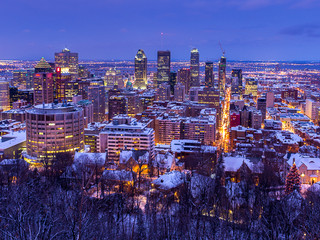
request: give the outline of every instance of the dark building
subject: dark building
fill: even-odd
[[[174,93],[174,88],[177,82],[177,72],[170,72],[170,77],[169,81],[170,89],[172,96]]]
[[[213,66],[213,62],[209,61],[205,63],[205,86],[209,88],[215,87],[214,86],[214,81]]]
[[[242,74],[242,69],[232,69],[232,75],[231,73],[232,78],[232,82],[231,91],[232,94],[238,94],[242,98],[242,91],[243,86],[242,79],[243,79]]]
[[[158,51],[157,62],[157,86],[158,86],[162,83],[168,83],[170,78],[170,61],[171,63],[170,55],[170,51]]]
[[[116,116],[120,114],[127,114],[128,112],[128,101],[126,97],[122,95],[117,95],[119,96],[113,96],[109,97],[109,101],[108,120],[110,121]]]
[[[195,48],[191,50],[190,65],[190,73],[191,75],[190,80],[190,84],[192,87],[195,86],[200,86],[199,73],[199,53],[198,49]]]
[[[147,87],[147,58],[143,50],[141,49],[139,49],[135,57],[135,81],[133,85],[133,88],[142,89],[146,89]]]
[[[262,116],[262,120],[263,122],[266,117],[266,98],[258,98],[257,103],[257,109],[261,111]]]
[[[218,89],[219,87],[220,96],[224,97],[225,93],[226,77],[226,59],[223,55],[219,63],[218,74]]]
[[[190,69],[186,68],[183,68],[178,70],[178,76],[177,74],[178,80],[176,80],[180,83],[182,83],[185,87],[186,94],[187,93],[189,93],[190,87]]]
[[[12,109],[12,104],[20,100],[25,100],[28,104],[33,105],[34,101],[33,90],[19,90],[18,88],[14,87],[10,87],[10,106]]]

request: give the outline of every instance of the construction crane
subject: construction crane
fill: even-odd
[[[225,54],[225,51],[222,47],[222,45],[220,41],[219,42],[220,48],[222,52],[224,58]]]

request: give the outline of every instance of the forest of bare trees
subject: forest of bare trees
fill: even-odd
[[[64,169],[58,164],[41,171],[24,169],[18,161],[16,166],[11,169],[11,176],[2,172],[0,191],[0,239],[289,239],[320,239],[320,196],[318,192],[308,191],[305,199],[296,191],[279,199],[269,197],[270,189],[277,178],[270,168],[266,167],[259,185],[255,184],[250,175],[243,171],[242,181],[238,183],[232,183],[224,178],[224,170],[222,164],[218,162],[213,178],[199,178],[196,197],[191,184],[191,176],[187,175],[182,186],[176,194],[152,191],[147,195],[146,204],[142,209],[137,196],[139,191],[121,191],[105,194],[101,197],[93,197],[89,195],[88,179],[75,180],[72,185],[63,183],[60,176]],[[102,179],[97,180],[93,168],[92,173],[93,183]],[[15,181],[4,181],[4,177],[12,179],[14,175]],[[133,188],[139,188],[138,183]]]

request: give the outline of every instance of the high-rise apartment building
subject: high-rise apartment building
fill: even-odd
[[[105,95],[105,90],[104,86],[95,85],[93,86],[89,86],[88,89],[88,100],[92,101],[93,105],[93,120],[96,122],[101,122],[105,120],[105,113],[106,105],[105,107],[106,102]]]
[[[10,96],[9,87],[9,83],[5,81],[0,81],[0,110],[6,111],[10,110]]]
[[[226,59],[223,55],[219,63],[218,74],[218,89],[219,87],[220,96],[224,97],[225,93],[226,77]]]
[[[171,117],[166,114],[163,116],[159,117],[155,119],[155,140],[156,144],[165,144],[170,145],[171,141],[176,139],[180,139],[181,129],[181,121],[182,121],[181,117],[177,116]]]
[[[195,48],[191,50],[190,65],[190,76],[191,74],[190,80],[190,84],[192,87],[195,86],[200,86],[199,71],[199,53],[198,49]]]
[[[260,110],[262,115],[262,121],[264,121],[266,117],[266,98],[258,98],[257,101],[257,110]]]
[[[170,89],[172,95],[174,94],[174,90],[175,86],[177,83],[177,72],[170,72],[170,77],[169,81]]]
[[[205,64],[205,86],[209,88],[213,88],[214,86],[214,81],[213,66],[213,62],[209,61],[208,60]]]
[[[63,52],[55,53],[55,69],[60,68],[60,71],[63,73],[70,73],[70,74],[72,77],[74,79],[78,77],[79,70],[78,57],[78,53],[73,53],[68,49],[66,48],[61,51]]]
[[[170,89],[170,85],[167,83],[163,83],[159,85],[157,89],[156,96],[156,100],[159,101],[169,101],[170,99],[171,93]]]
[[[157,56],[157,86],[158,86],[162,83],[168,83],[170,78],[170,71],[171,55],[170,51],[158,51]]]
[[[147,58],[143,50],[141,49],[139,49],[135,57],[135,81],[133,85],[133,88],[142,89],[146,89],[147,87]]]
[[[26,110],[27,147],[27,155],[25,155],[25,160],[31,164],[35,164],[39,163],[39,160],[52,160],[57,153],[69,152],[73,153],[77,150],[82,150],[84,146],[84,122],[83,109],[70,103],[59,103],[57,104],[51,103],[49,104],[43,104],[37,105],[32,108]]]
[[[128,117],[127,115],[119,115],[112,120],[99,135],[100,140],[100,144],[99,146],[100,152],[108,152],[108,160],[117,162],[119,159],[120,152],[125,149],[145,150],[149,152],[150,160],[154,159],[155,155],[155,133],[153,129],[147,127],[147,125],[139,122],[138,123],[136,119]]]

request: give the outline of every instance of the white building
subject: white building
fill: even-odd
[[[99,134],[100,142],[99,148],[100,152],[107,152],[108,159],[112,161],[118,161],[121,150],[125,149],[146,150],[149,152],[151,159],[154,159],[155,151],[155,134],[153,128],[147,128],[147,125],[139,122],[135,119],[127,116],[128,115],[119,115],[114,117],[112,122],[107,125],[103,131]]]

